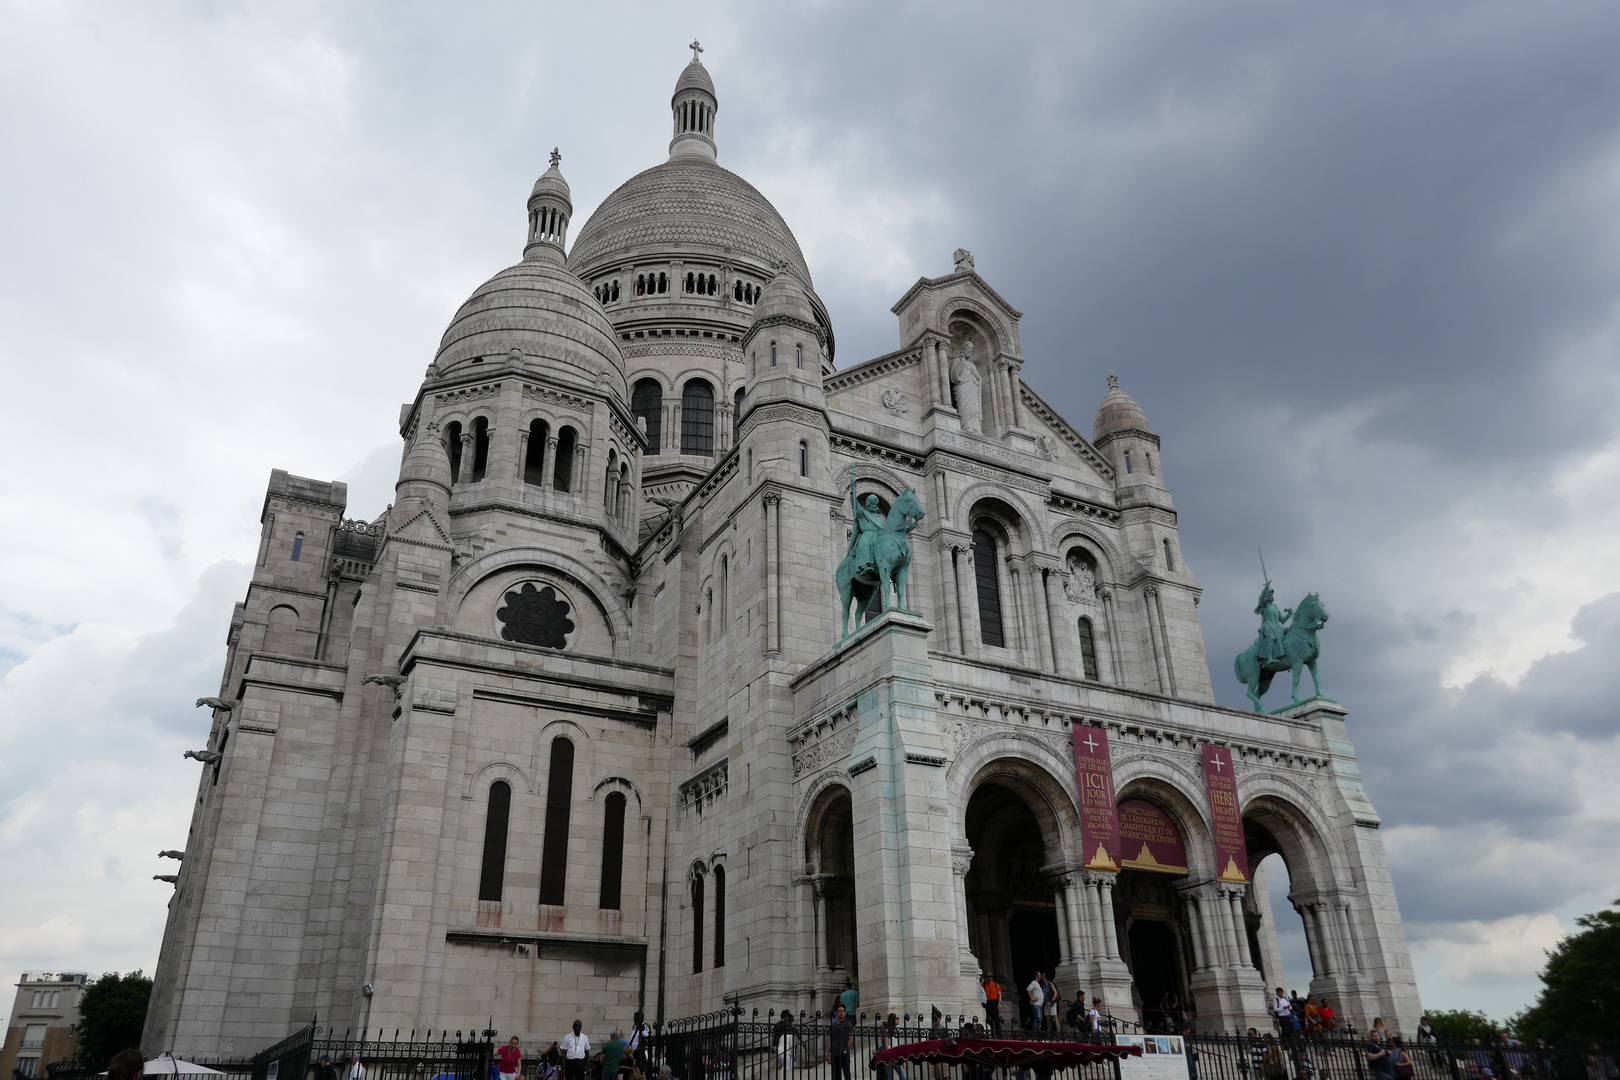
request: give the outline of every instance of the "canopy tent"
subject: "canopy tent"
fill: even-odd
[[[905,1044],[878,1051],[872,1058],[873,1067],[908,1062],[977,1064],[996,1068],[1029,1069],[1042,1076],[1065,1069],[1119,1059],[1126,1056],[1140,1056],[1141,1047],[1003,1039],[947,1038]]]
[[[165,1054],[146,1062],[143,1071],[145,1076],[176,1075],[224,1075],[220,1071]]]

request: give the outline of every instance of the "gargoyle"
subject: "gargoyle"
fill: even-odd
[[[205,750],[201,751],[191,750],[183,754],[183,758],[196,760],[206,765],[211,764],[215,764],[221,760],[221,754],[218,752]]]

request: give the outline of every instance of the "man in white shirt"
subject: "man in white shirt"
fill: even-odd
[[[565,1080],[584,1080],[586,1072],[586,1063],[590,1050],[590,1041],[582,1032],[582,1021],[574,1020],[571,1034],[564,1036],[561,1045],[564,1055],[564,1066]]]
[[[1101,1001],[1100,997],[1094,996],[1092,1000],[1092,1007],[1088,1014],[1092,1033],[1101,1034],[1103,1029],[1103,1021],[1100,1009]]]
[[[1294,1020],[1292,1004],[1282,987],[1277,987],[1272,1004],[1273,1011],[1281,1034],[1286,1036],[1294,1030]]]
[[[1045,996],[1041,972],[1036,970],[1033,980],[1026,988],[1026,993],[1029,1000],[1032,1013],[1030,1031],[1039,1030],[1041,1026]]]

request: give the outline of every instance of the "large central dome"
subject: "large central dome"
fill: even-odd
[[[768,272],[784,265],[808,286],[812,281],[802,253],[788,225],[770,202],[746,180],[699,155],[682,155],[635,175],[606,198],[578,234],[569,256],[569,268],[586,279],[606,265],[633,260],[639,255],[702,254],[724,261],[731,257],[745,260]]]

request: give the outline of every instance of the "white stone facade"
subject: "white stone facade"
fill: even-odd
[[[1200,586],[1182,557],[1157,434],[1116,384],[1086,438],[1021,380],[1020,315],[958,251],[954,272],[918,281],[896,304],[897,351],[840,370],[830,323],[791,231],[760,193],[716,163],[714,85],[695,60],[676,85],[670,158],[612,193],[568,248],[571,197],[555,160],[530,197],[525,259],[482,285],[452,321],[417,397],[400,410],[404,447],[396,503],[375,523],[345,521],[345,485],[272,474],[254,580],[236,611],[198,799],[156,977],[145,1047],[189,1056],[252,1052],[315,1017],[339,1031],[483,1027],[549,1040],[577,1017],[598,1034],[642,1009],[654,1021],[721,1007],[824,1009],[846,975],[859,981],[865,1009],[972,1011],[981,970],[1013,986],[1033,965],[1135,1017],[1148,989],[1175,988],[1213,1029],[1263,1023],[1276,950],[1263,888],[1217,882],[1199,746],[1231,748],[1252,859],[1281,851],[1312,942],[1315,990],[1355,1024],[1414,1025],[1419,1003],[1380,837],[1339,707],[1320,702],[1272,717],[1215,706],[1197,613]],[[1149,800],[1174,822],[1188,853],[1186,875],[1083,871],[1071,725],[1108,729],[1119,797]],[[913,487],[928,514],[914,535],[908,602],[841,643],[834,570],[848,547],[850,475],[888,503]]]

